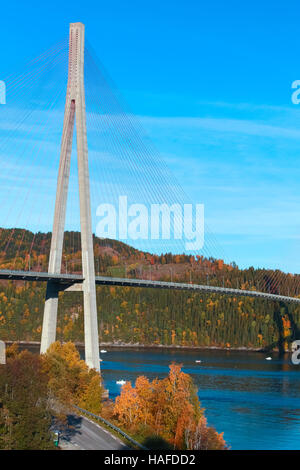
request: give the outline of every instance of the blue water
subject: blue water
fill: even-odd
[[[258,353],[208,350],[204,351],[154,349],[123,349],[107,348],[107,353],[101,355],[101,366],[104,382],[111,398],[115,398],[120,392],[121,386],[116,384],[117,380],[123,379],[134,383],[138,375],[145,375],[150,379],[166,377],[171,362],[182,363],[184,372],[191,374],[198,389],[198,394],[209,424],[214,426],[218,432],[224,432],[224,437],[228,445],[233,449],[300,449],[300,366],[292,365],[288,355],[280,359],[277,354],[272,354],[273,361],[265,361],[266,353]],[[199,359],[203,362],[199,364],[194,361]]]

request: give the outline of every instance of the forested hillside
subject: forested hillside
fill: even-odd
[[[214,346],[232,348],[242,347],[253,348],[276,348],[287,349],[290,342],[297,337],[300,324],[300,306],[283,304],[246,297],[229,297],[224,295],[118,287],[97,287],[97,298],[99,318],[99,333],[101,342],[114,342],[192,346]],[[144,253],[118,241],[94,238],[96,274],[189,282],[249,289],[259,288],[274,293],[298,294],[299,276],[251,268],[241,271],[234,263],[226,264],[221,260],[170,254],[155,255]],[[2,281],[0,285],[0,338],[6,340],[40,341],[45,290],[45,283],[35,283]],[[0,234],[0,269],[30,269],[36,271],[47,271],[51,234],[33,234],[21,229],[9,230],[1,229]],[[81,293],[60,293],[57,339],[77,341],[83,341],[83,309]],[[62,272],[81,272],[80,234],[76,232],[66,232],[65,237]]]

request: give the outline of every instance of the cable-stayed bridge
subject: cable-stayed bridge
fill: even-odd
[[[171,282],[153,280],[103,276],[102,276],[95,276],[95,285],[106,285],[127,287],[148,288],[169,289],[182,290],[206,293],[225,294],[233,296],[242,296],[265,299],[266,300],[300,303],[300,298],[252,290],[238,289],[189,283]],[[18,271],[0,270],[0,279],[7,280],[16,280],[29,281],[46,282],[50,281],[57,284],[59,290],[63,291],[72,290],[81,291],[84,279],[81,275],[43,272],[25,271]]]
[[[59,130],[48,123],[51,118],[54,123],[62,121],[62,114],[57,113],[55,106],[65,90],[64,74],[60,76],[63,86],[61,90],[54,93],[46,110],[36,95],[31,102],[37,104],[36,110],[22,106],[23,88],[28,89],[45,74],[51,79],[45,89],[45,95],[50,97],[51,85],[58,83],[51,74],[57,65],[67,63],[66,44],[62,43],[43,54],[31,64],[33,73],[27,71],[11,79],[11,87],[17,95],[21,93],[19,106],[23,111],[18,114],[13,108],[0,125],[7,126],[5,137],[1,143],[2,152],[10,153],[15,157],[4,162],[7,178],[3,192],[17,194],[11,203],[6,205],[0,226],[29,226],[32,222],[33,205],[38,215],[35,233],[29,243],[28,260],[24,269],[18,269],[20,254],[25,243],[25,231],[16,243],[17,251],[10,269],[0,269],[0,279],[46,282],[47,286],[42,333],[41,352],[45,352],[56,339],[58,296],[60,291],[83,291],[86,361],[89,366],[99,369],[99,348],[96,294],[96,285],[105,285],[182,290],[259,298],[275,301],[300,303],[296,288],[291,296],[288,290],[279,291],[278,286],[282,284],[282,272],[276,271],[267,281],[262,274],[253,288],[245,288],[178,282],[110,276],[96,276],[94,253],[92,212],[96,212],[92,200],[103,201],[115,200],[121,194],[127,194],[134,199],[137,195],[149,205],[166,202],[170,205],[184,205],[188,201],[182,189],[146,138],[134,117],[124,112],[116,96],[112,93],[103,74],[97,75],[97,64],[92,56],[85,48],[85,32],[83,23],[71,23],[68,50],[68,79],[65,98],[63,124],[60,152],[57,151],[57,142],[60,137]],[[48,272],[30,270],[30,257],[33,251],[37,252],[36,234],[49,218],[49,211],[45,209],[53,202],[46,190],[44,198],[40,197],[42,193],[40,186],[51,186],[49,166],[57,163],[53,155],[60,153],[59,170],[56,185],[56,194],[50,251],[48,263]],[[75,200],[79,198],[79,212],[81,241],[81,273],[62,273],[65,226],[69,214],[74,215]],[[220,248],[206,226],[206,242],[201,254],[207,258],[218,253]],[[71,183],[76,176],[71,167],[71,156],[76,125],[77,183],[78,193],[69,198],[73,190]],[[3,246],[2,254],[6,255],[11,248],[16,229],[12,229]],[[85,66],[98,77],[98,81],[86,84]],[[184,249],[175,237],[173,250],[180,252]],[[42,242],[39,256],[42,260],[48,256]],[[18,215],[17,220],[13,225],[11,214],[16,208]],[[36,130],[36,142],[31,146],[31,131]],[[177,229],[182,220],[174,214],[174,225]],[[17,182],[25,180],[29,182],[26,190]],[[10,182],[13,170],[18,172]],[[151,244],[144,243],[151,253]],[[32,194],[32,207],[28,202]],[[92,180],[97,180],[96,190]],[[164,239],[159,247],[164,248]],[[31,124],[26,128],[28,120]],[[257,285],[264,286],[260,290]]]

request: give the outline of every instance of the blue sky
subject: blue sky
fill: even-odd
[[[79,21],[85,23],[87,37],[132,111],[136,114],[163,157],[193,201],[205,204],[205,216],[211,230],[215,233],[229,260],[235,260],[239,266],[265,266],[300,273],[300,197],[299,193],[300,107],[291,102],[292,81],[300,78],[300,61],[298,55],[299,21],[300,5],[296,2],[256,1],[247,2],[157,1],[146,2],[140,1],[53,1],[48,4],[38,1],[23,2],[15,1],[5,2],[1,7],[1,56],[0,79],[68,34],[68,23]]]

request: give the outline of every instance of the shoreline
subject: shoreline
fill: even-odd
[[[125,349],[158,349],[181,350],[193,350],[197,351],[204,350],[230,351],[243,352],[267,352],[268,350],[264,348],[252,348],[242,347],[228,348],[217,346],[190,346],[174,345],[152,344],[129,343],[117,342],[101,342],[99,344],[99,348],[107,347]],[[9,341],[4,340],[5,344],[10,345],[15,343],[19,345],[26,346],[40,346],[40,341]],[[75,346],[80,349],[84,349],[84,342],[74,342]],[[274,349],[268,352],[278,352],[278,350]]]

